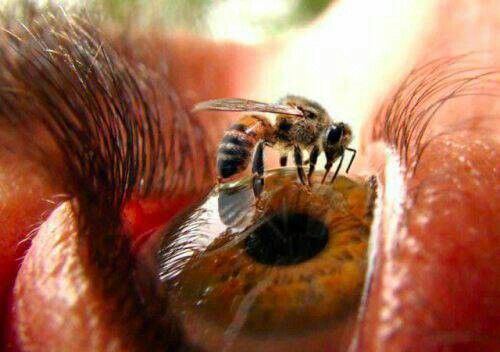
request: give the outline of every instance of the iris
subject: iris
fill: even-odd
[[[375,193],[373,180],[339,178],[332,184],[320,184],[322,173],[314,174],[314,186],[309,191],[299,183],[295,169],[270,170],[265,176],[265,188],[259,199],[254,198],[250,178],[222,185],[170,227],[158,232],[158,245],[154,254],[153,279],[160,282],[158,295],[170,308],[184,334],[188,344],[202,350],[243,350],[250,345],[263,351],[302,350],[307,346],[309,350],[321,350],[327,345],[337,346],[339,351],[352,332],[351,325],[356,316],[365,279],[368,241],[372,216],[372,205]]]

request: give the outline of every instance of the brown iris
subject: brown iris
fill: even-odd
[[[314,185],[310,191],[296,181],[296,174],[292,169],[271,171],[266,175],[265,189],[258,201],[254,198],[249,180],[223,186],[209,195],[207,199],[190,213],[164,236],[158,254],[158,273],[163,293],[184,331],[189,343],[205,350],[248,350],[249,345],[253,346],[250,350],[300,350],[306,346],[320,349],[331,344],[339,345],[349,331],[349,327],[356,314],[363,286],[367,264],[367,247],[372,216],[373,182],[339,177],[334,184],[319,184],[320,174],[316,175]]]

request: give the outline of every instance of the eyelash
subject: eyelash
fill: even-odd
[[[124,336],[130,336],[132,343],[151,344],[140,347],[150,350],[176,344],[173,334],[167,336],[154,319],[164,314],[144,313],[156,307],[144,307],[135,286],[133,264],[128,237],[121,234],[120,225],[122,208],[133,194],[142,197],[153,195],[200,191],[212,178],[213,170],[205,130],[185,110],[166,77],[155,77],[125,60],[99,39],[99,33],[91,30],[92,26],[80,18],[70,17],[60,12],[30,20],[30,28],[7,23],[0,45],[0,121],[9,123],[22,140],[39,153],[45,164],[55,172],[62,168],[51,147],[33,140],[32,136],[42,124],[61,153],[65,174],[66,190],[78,216],[79,236],[90,273],[96,283],[102,285],[102,293],[110,293],[116,314],[109,314],[109,318],[124,321],[140,321],[131,332],[128,327]],[[184,171],[195,170],[196,175]]]
[[[498,89],[498,81],[489,79],[500,73],[497,69],[479,68],[474,66],[474,52],[463,55],[436,59],[413,70],[399,86],[390,100],[380,108],[376,116],[371,139],[376,140],[380,139],[384,140],[396,149],[410,176],[417,170],[422,156],[429,144],[443,134],[428,136],[428,128],[442,107],[451,100],[470,95],[481,96],[479,95],[499,96],[479,91],[490,88]]]

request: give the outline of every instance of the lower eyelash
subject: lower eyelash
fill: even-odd
[[[394,147],[410,173],[415,173],[422,155],[429,144],[440,135],[428,136],[427,129],[443,106],[449,101],[469,95],[498,97],[495,92],[499,87],[500,81],[495,78],[500,72],[497,68],[479,68],[474,65],[474,52],[463,55],[437,59],[415,69],[405,78],[389,101],[380,108],[375,120],[372,140],[383,139]]]

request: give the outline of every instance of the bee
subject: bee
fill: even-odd
[[[192,111],[196,112],[206,110],[274,113],[277,117],[273,125],[265,115],[253,114],[243,116],[225,132],[217,152],[217,170],[219,183],[231,178],[246,169],[253,156],[252,169],[254,180],[254,191],[257,195],[261,193],[264,185],[263,177],[264,169],[264,146],[275,148],[280,151],[280,166],[287,166],[288,156],[292,151],[298,175],[302,184],[310,187],[312,175],[316,167],[317,159],[322,151],[326,157],[325,172],[321,182],[324,182],[334,162],[340,158],[338,165],[330,182],[334,181],[337,176],[343,162],[346,149],[353,153],[345,173],[348,173],[356,154],[356,150],[348,147],[352,140],[352,131],[349,125],[343,122],[333,121],[325,109],[317,103],[308,99],[298,96],[289,95],[279,100],[277,104],[269,104],[250,100],[233,98],[210,100],[196,104]],[[304,163],[303,158],[303,150],[310,152],[308,162]],[[308,163],[310,168],[306,177],[303,166]]]

